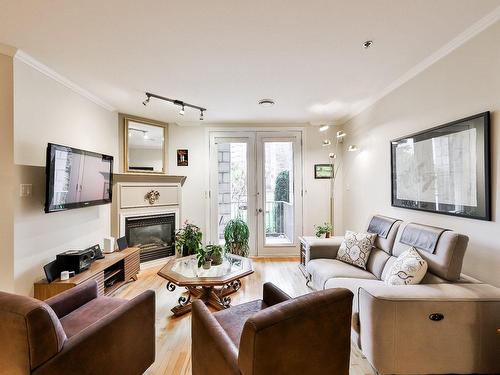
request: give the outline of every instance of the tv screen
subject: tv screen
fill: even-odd
[[[46,196],[45,209],[46,213],[96,205],[110,203],[112,199],[112,181],[113,159],[114,157],[50,143],[47,148],[46,177]]]

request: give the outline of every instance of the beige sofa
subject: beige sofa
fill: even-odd
[[[395,258],[410,246],[401,242],[401,237],[408,224],[392,218],[393,223],[387,231],[378,236],[367,264],[367,270],[355,267],[335,259],[343,237],[311,240],[306,253],[306,269],[310,276],[310,285],[317,290],[332,288],[347,288],[354,292],[352,338],[375,369],[382,374],[500,373],[500,289],[461,274],[462,262],[469,238],[452,231],[443,231],[436,240],[433,252],[426,252],[416,247],[428,263],[428,272],[420,285],[389,286],[384,283],[385,277]],[[429,230],[435,232],[436,228],[412,223],[408,228],[414,237]],[[373,218],[392,220],[379,215]]]

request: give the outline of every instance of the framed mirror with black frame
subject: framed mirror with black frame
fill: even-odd
[[[392,206],[489,221],[491,220],[490,157],[490,112],[486,112],[455,121],[391,141],[391,190]]]

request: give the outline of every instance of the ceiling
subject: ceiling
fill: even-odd
[[[268,123],[342,121],[423,60],[500,5],[500,0],[309,0],[255,0],[249,1],[219,0],[203,1],[65,0],[40,1],[36,0],[0,1],[0,42],[15,46],[122,112],[169,122],[198,122],[199,112],[186,108],[186,116],[180,116],[174,105],[153,99],[146,108],[141,104],[147,91],[206,107],[205,123]],[[257,101],[263,98],[273,98],[277,103],[271,108],[259,107]],[[366,51],[361,44],[368,39],[374,40],[374,46]]]

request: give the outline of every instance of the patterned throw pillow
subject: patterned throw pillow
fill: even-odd
[[[337,259],[364,269],[366,269],[366,264],[377,235],[370,233],[358,233],[350,231],[347,231],[339,249],[337,255]]]
[[[425,275],[428,267],[427,263],[420,255],[414,247],[410,247],[410,248],[398,256],[391,267],[385,280],[385,284],[390,285],[410,285],[419,284]]]

